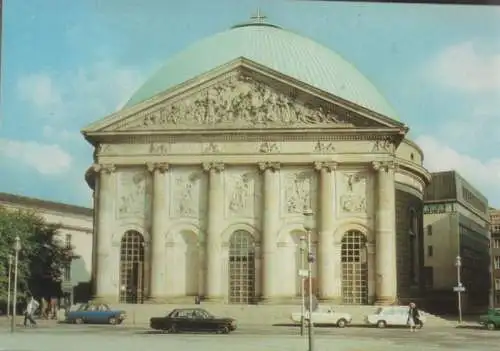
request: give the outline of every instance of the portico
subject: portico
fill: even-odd
[[[299,296],[301,283],[297,273],[301,262],[299,240],[304,233],[302,213],[305,207],[313,209],[316,225],[313,234],[313,248],[317,257],[314,269],[316,293],[320,299],[345,304],[394,303],[402,292],[398,270],[398,251],[403,242],[398,237],[396,210],[407,205],[399,200],[398,190],[421,194],[428,179],[427,172],[421,167],[421,151],[404,137],[408,128],[401,122],[309,84],[252,60],[239,57],[181,84],[177,84],[85,128],[82,133],[96,148],[94,164],[87,173],[87,178],[95,193],[96,225],[94,236],[96,251],[94,268],[95,297],[115,302],[191,302],[197,295],[208,301],[243,304],[292,302]],[[273,35],[282,29],[260,23]],[[255,30],[238,27],[236,31]]]

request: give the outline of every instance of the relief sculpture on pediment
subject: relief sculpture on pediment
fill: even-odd
[[[129,130],[146,129],[192,128],[223,127],[235,128],[248,127],[290,127],[344,123],[337,115],[321,106],[314,106],[302,104],[294,99],[292,95],[278,92],[263,84],[248,77],[232,76],[214,85],[175,102],[158,104],[154,107],[143,112],[124,127]]]

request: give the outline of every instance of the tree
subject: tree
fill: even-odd
[[[22,210],[13,210],[0,206],[0,300],[6,301],[7,297],[9,256],[14,254],[15,237],[19,236],[21,240],[21,250],[19,254],[18,273],[18,293],[21,298],[28,293],[38,297],[61,296],[61,279],[63,268],[75,258],[72,247],[65,247],[58,238],[59,226],[46,223],[46,221],[34,211]]]

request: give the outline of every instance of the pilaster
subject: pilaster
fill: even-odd
[[[259,169],[264,175],[263,188],[262,190],[263,198],[261,252],[262,261],[261,265],[262,287],[262,298],[263,302],[269,302],[276,295],[276,288],[274,284],[279,281],[278,277],[279,273],[276,269],[276,243],[279,226],[278,220],[279,214],[279,199],[280,195],[279,182],[279,174],[280,164],[275,162],[263,162],[258,164]]]
[[[319,172],[319,203],[318,207],[319,211],[318,250],[318,265],[319,289],[320,299],[325,300],[332,300],[339,296],[335,294],[335,281],[336,277],[334,274],[336,262],[334,258],[333,235],[334,228],[335,198],[334,192],[335,176],[335,171],[337,167],[337,163],[333,162],[314,162],[314,169]]]
[[[221,241],[222,229],[220,226],[224,217],[224,193],[223,178],[224,164],[219,162],[209,162],[202,165],[204,171],[208,173],[208,205],[207,209],[208,213],[207,224],[206,251],[206,262],[207,268],[205,284],[206,284],[205,295],[205,300],[211,301],[216,301],[223,300],[223,294],[221,290],[222,279],[221,275],[222,269],[222,250]]]
[[[375,255],[376,267],[376,304],[391,304],[395,302],[397,298],[396,234],[395,211],[395,192],[394,175],[396,166],[394,162],[374,162],[373,167],[377,174],[377,185],[376,192],[377,196],[376,217],[375,229],[376,229]]]
[[[166,269],[175,269],[173,266],[165,264],[165,236],[167,228],[166,217],[167,219],[166,206],[166,178],[169,167],[167,163],[146,163],[147,170],[152,173],[153,183],[152,210],[151,239],[150,282],[150,299],[156,302],[161,302],[166,300],[165,291],[168,295],[169,286],[165,286],[166,278]]]

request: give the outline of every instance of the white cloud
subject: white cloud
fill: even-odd
[[[483,50],[484,46],[477,42],[471,41],[467,41],[446,48],[436,55],[425,68],[427,72],[434,81],[443,86],[471,93],[500,92],[500,51],[494,52]]]
[[[21,141],[4,139],[0,139],[0,156],[6,158],[16,161],[36,170],[39,174],[51,176],[66,173],[71,167],[73,158],[58,145],[54,144],[43,144],[33,141]]]
[[[118,65],[111,61],[99,61],[88,67],[80,67],[68,72],[53,74],[46,72],[33,73],[22,77],[18,81],[17,90],[21,100],[31,103],[37,116],[62,124],[66,124],[71,121],[78,121],[75,132],[86,124],[102,118],[107,115],[122,107],[144,80],[149,72],[149,68],[142,69]]]
[[[416,139],[417,144],[421,147],[425,155],[424,164],[430,171],[436,171],[456,170],[468,181],[485,195],[489,200],[490,204],[496,206],[500,206],[500,158],[492,158],[484,162],[469,155],[461,154],[441,141],[431,136],[423,135]]]

